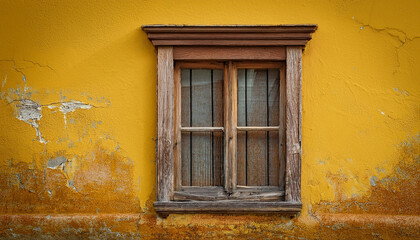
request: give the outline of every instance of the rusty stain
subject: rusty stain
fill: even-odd
[[[92,151],[94,154],[87,156],[79,156],[75,161],[80,161],[84,164],[74,171],[74,177],[70,179],[66,169],[68,162],[63,151],[56,157],[50,159],[45,170],[41,167],[31,166],[30,164],[11,159],[9,165],[0,167],[0,194],[4,200],[0,202],[0,212],[5,213],[67,213],[71,212],[84,213],[95,213],[99,207],[101,213],[117,212],[122,213],[127,212],[136,213],[141,211],[139,202],[134,192],[135,186],[132,176],[133,163],[117,152],[108,153],[98,143]]]
[[[417,135],[411,139],[411,141],[400,144],[400,161],[394,168],[392,173],[382,179],[374,178],[374,184],[371,183],[371,188],[367,196],[348,199],[340,198],[335,202],[321,202],[318,207],[318,211],[336,213],[358,213],[362,214],[369,213],[375,214],[420,215],[420,139],[420,135]],[[340,188],[340,183],[348,179],[344,176],[334,176],[336,186]]]

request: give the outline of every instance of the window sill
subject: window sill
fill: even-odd
[[[262,214],[267,213],[275,213],[289,215],[293,215],[299,213],[302,208],[302,202],[265,202],[247,201],[225,200],[223,201],[186,201],[154,202],[155,211],[162,216],[166,216],[173,213],[179,213],[183,214],[194,213],[258,213]]]

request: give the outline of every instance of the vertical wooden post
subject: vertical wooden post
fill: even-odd
[[[158,47],[158,84],[157,88],[158,120],[157,126],[158,138],[157,161],[157,187],[158,185],[157,198],[158,201],[170,201],[170,196],[173,191],[174,155],[173,145],[174,143],[174,120],[173,116],[174,112],[174,80],[173,47],[161,46],[163,47]]]
[[[229,155],[231,170],[231,186],[232,192],[236,190],[237,184],[237,154],[236,156],[237,148],[237,67],[231,62],[229,62],[229,72],[230,80],[229,78],[230,88],[230,100],[229,102],[231,106],[230,119],[229,118],[231,129],[230,128],[231,136],[231,140],[229,145],[230,157]]]
[[[285,153],[286,147],[286,65],[283,63],[280,69],[279,98],[279,153],[280,157],[279,172],[279,186],[281,189],[285,189],[285,185],[286,157]]]
[[[225,136],[225,145],[224,168],[224,173],[225,187],[226,191],[230,193],[232,192],[231,185],[231,172],[230,159],[231,151],[230,147],[231,141],[231,103],[230,105],[231,97],[231,86],[230,79],[231,73],[230,71],[232,62],[228,62],[230,63],[225,64],[224,71],[224,114]]]
[[[300,129],[300,97],[301,75],[302,47],[298,46],[288,46],[286,52],[287,56],[286,57],[286,99],[286,201],[291,202],[301,202],[301,147],[299,139]]]
[[[181,104],[182,106],[181,99],[181,70],[179,64],[175,66],[174,73],[174,106],[175,110],[174,127],[174,139],[175,143],[174,148],[174,167],[175,171],[174,182],[174,187],[177,191],[181,190],[182,175],[181,164],[181,143],[182,145],[181,136],[181,130],[180,132],[181,124]]]

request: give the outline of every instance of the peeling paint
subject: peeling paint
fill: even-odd
[[[53,169],[57,169],[59,167],[63,168],[65,163],[68,161],[66,157],[62,156],[57,156],[59,157],[49,159],[47,163],[47,167]]]
[[[17,118],[27,123],[32,126],[36,130],[36,134],[40,143],[46,143],[45,139],[43,138],[41,133],[39,129],[39,122],[42,116],[41,111],[41,106],[35,102],[29,99],[23,99],[18,102],[20,103],[16,105],[18,113]]]
[[[88,104],[78,101],[68,101],[70,102],[65,102],[61,103],[60,110],[64,115],[65,115],[70,112],[73,112],[78,109],[88,109],[92,108],[92,106]]]

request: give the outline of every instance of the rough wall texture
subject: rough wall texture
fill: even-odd
[[[353,239],[420,239],[420,191],[419,186],[420,134],[420,1],[397,1],[210,1],[30,1],[2,0],[0,7],[0,238],[141,238],[216,238]],[[297,24],[318,24],[318,29],[304,51],[303,62],[303,123],[302,192],[303,210],[296,218],[273,215],[171,215],[165,219],[157,217],[151,204],[155,198],[156,74],[156,52],[139,26],[147,24]]]

